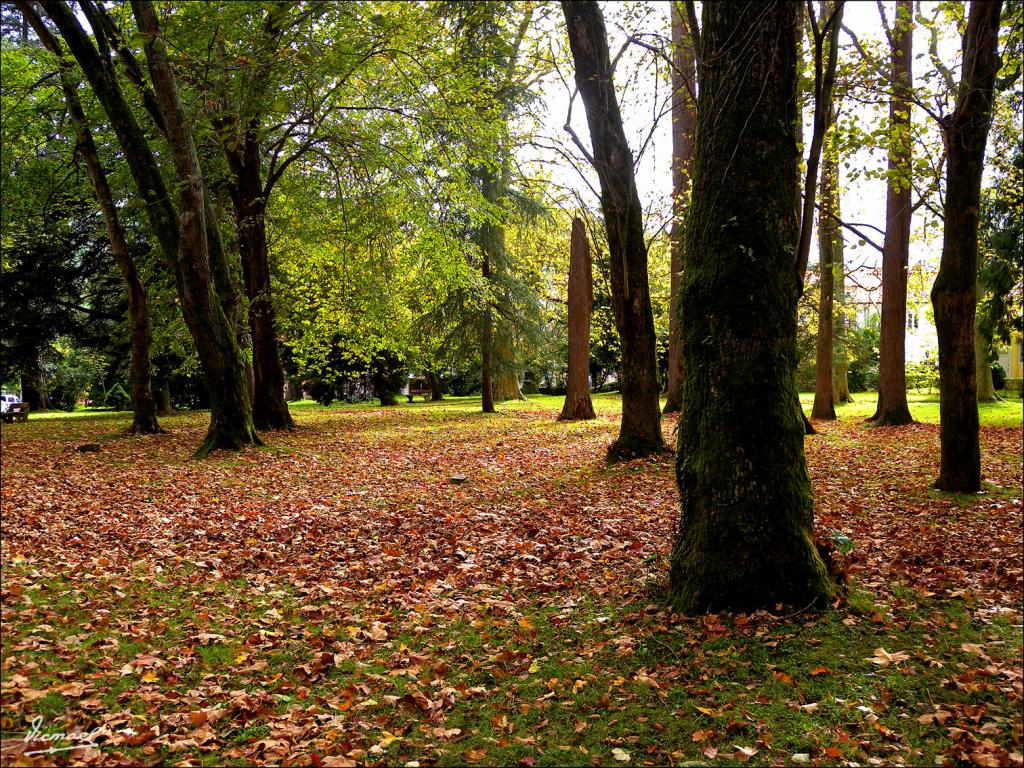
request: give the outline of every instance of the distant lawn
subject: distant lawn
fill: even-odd
[[[981,425],[1007,427],[1024,426],[1024,405],[1018,393],[1004,392],[1001,402],[979,404],[979,416]],[[939,396],[937,392],[912,392],[907,393],[912,417],[920,423],[939,424]],[[873,414],[877,401],[877,391],[853,393],[854,402],[837,406],[837,418],[842,421],[863,421]],[[71,412],[61,411],[33,412],[29,418],[34,420],[80,418],[130,419],[131,411],[111,411],[106,409],[87,407]],[[502,403],[502,409],[531,410],[541,408],[560,409],[564,398],[559,395],[530,395],[524,403]],[[480,409],[480,397],[476,396],[448,396],[440,403],[429,403],[431,409],[440,408],[448,412],[470,412]],[[605,392],[592,395],[598,415],[613,417],[619,412],[620,404],[618,392]],[[382,408],[377,400],[358,403],[333,403],[328,410],[376,410]],[[311,399],[289,403],[289,407],[299,413],[317,411],[323,407]],[[422,408],[429,404],[420,397],[410,403],[401,395],[397,407]],[[801,402],[809,415],[814,399],[814,392],[804,392],[800,394]]]

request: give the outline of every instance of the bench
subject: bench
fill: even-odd
[[[418,395],[423,396],[424,400],[427,400],[431,394],[431,391],[427,382],[421,379],[414,379],[409,382],[407,396],[408,402],[413,402],[414,397]]]
[[[27,403],[15,403],[10,405],[7,411],[2,414],[3,421],[10,423],[16,421],[27,421],[30,408]]]

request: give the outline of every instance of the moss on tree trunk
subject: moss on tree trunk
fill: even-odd
[[[835,589],[812,541],[813,507],[795,379],[797,307],[801,278],[793,245],[797,239],[793,204],[797,184],[795,15],[792,3],[779,2],[762,5],[723,3],[705,6],[694,191],[688,226],[680,293],[682,310],[684,371],[676,469],[683,511],[670,570],[670,600],[676,608],[687,611],[772,607],[777,603],[826,608]]]

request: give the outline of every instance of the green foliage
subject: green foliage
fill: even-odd
[[[61,339],[56,342],[44,353],[42,370],[51,404],[56,408],[67,411],[72,411],[77,407],[77,403],[102,376],[106,367],[106,361],[103,355],[93,350],[75,346],[67,339]]]
[[[934,363],[930,362],[907,363],[905,370],[907,390],[911,390],[932,392],[938,390],[939,382],[938,368]]]

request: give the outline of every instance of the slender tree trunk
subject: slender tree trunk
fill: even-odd
[[[94,193],[102,213],[113,257],[125,283],[129,307],[131,357],[130,382],[133,419],[130,431],[134,434],[150,434],[162,432],[158,422],[156,404],[152,393],[150,351],[152,339],[147,294],[129,250],[105,172],[102,166],[97,148],[78,97],[78,83],[71,73],[72,62],[65,58],[63,49],[31,5],[23,1],[16,3],[26,21],[32,25],[43,45],[60,60],[59,75],[67,107],[76,135],[76,149],[84,160]]]
[[[441,382],[436,372],[432,371],[426,371],[426,378],[431,392],[430,401],[435,402],[443,400],[443,390]]]
[[[481,377],[482,413],[495,413],[493,386],[493,321],[490,297],[485,295],[481,331]],[[491,278],[490,269],[490,258],[487,246],[481,246],[482,262],[481,271],[485,286],[489,284]]]
[[[249,328],[252,340],[253,360],[253,421],[258,430],[288,429],[294,426],[284,395],[285,378],[278,347],[272,298],[265,215],[267,201],[263,187],[258,139],[250,128],[246,133],[242,149],[227,155],[234,178],[231,193],[235,214],[246,296],[249,302]]]
[[[795,138],[796,52],[794,2],[705,4],[704,11],[694,187],[687,235],[681,292],[685,370],[676,467],[682,511],[670,572],[670,599],[676,608],[687,611],[755,609],[783,603],[803,608],[828,606],[834,588],[812,540],[813,502],[803,448],[803,429],[795,403],[797,307],[802,281],[793,247],[797,240],[797,221],[793,214],[798,159]]]
[[[820,213],[818,218],[819,272],[819,305],[816,353],[815,397],[812,412],[812,418],[835,420],[834,361],[834,316],[833,305],[835,292],[836,252],[841,250],[842,235],[836,219],[838,212],[833,208],[838,198],[838,162],[834,162],[834,147],[830,144],[825,153],[820,182]]]
[[[991,121],[994,79],[999,66],[998,37],[1001,0],[972,1],[964,41],[962,76],[955,111],[941,123],[947,156],[947,178],[944,214],[944,236],[940,267],[931,292],[939,347],[941,468],[936,488],[965,493],[980,491],[981,479],[974,336],[978,258],[978,234],[981,184],[986,143]]]
[[[589,351],[590,321],[593,297],[593,282],[591,256],[583,220],[577,217],[573,219],[570,242],[570,261],[568,285],[568,369],[566,397],[558,421],[586,420],[596,418],[590,395],[589,376]]]
[[[692,38],[679,2],[671,2],[671,10],[673,67],[671,76],[673,92],[672,111],[672,133],[673,219],[670,232],[671,254],[669,333],[665,413],[680,412],[682,377],[681,330],[678,299],[678,287],[683,258],[684,223],[693,162],[694,137],[696,125],[696,64]]]
[[[836,225],[837,236],[833,241],[834,304],[833,323],[833,396],[835,404],[853,402],[849,389],[848,375],[849,365],[846,341],[847,335],[847,324],[845,282],[844,242],[840,226]],[[837,186],[832,203],[836,217],[841,219],[839,191]],[[835,175],[838,180],[838,155],[834,154],[831,159],[835,164]]]
[[[888,178],[886,205],[886,225],[883,249],[882,299],[878,402],[876,412],[870,420],[875,425],[905,425],[913,422],[907,403],[905,369],[905,340],[907,317],[907,285],[912,208],[911,195],[911,155],[912,21],[912,0],[897,0],[896,15],[891,33],[891,85],[893,93],[890,103]]]
[[[597,2],[562,2],[575,68],[575,80],[585,107],[593,148],[593,161],[600,180],[602,206],[608,241],[613,313],[621,342],[622,356],[621,371],[622,417],[618,439],[609,450],[609,460],[636,458],[665,451],[660,422],[660,388],[657,375],[656,344],[647,270],[647,251],[631,153],[624,133],[621,115],[612,79],[612,71],[603,16]]]

